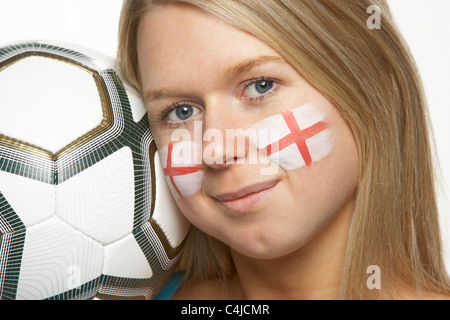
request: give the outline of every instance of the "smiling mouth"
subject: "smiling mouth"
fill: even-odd
[[[220,202],[231,212],[235,214],[240,214],[247,213],[267,198],[277,186],[280,180],[274,180],[270,181],[257,184],[241,189],[237,192],[227,193],[213,197]]]

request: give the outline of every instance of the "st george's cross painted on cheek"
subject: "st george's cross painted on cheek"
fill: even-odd
[[[311,167],[314,162],[318,162],[329,154],[332,149],[333,141],[328,123],[325,120],[325,114],[321,110],[319,106],[313,103],[309,103],[300,107],[266,118],[252,127],[258,132],[257,139],[253,141],[262,154],[266,156],[273,162],[285,170],[296,170],[305,166]],[[272,134],[265,134],[270,131]]]
[[[176,197],[182,197],[190,196],[201,190],[203,175],[203,167],[198,163],[202,163],[202,149],[201,144],[189,141],[174,144],[173,142],[160,150],[161,160],[165,176],[173,195]]]
[[[324,114],[317,106],[311,103],[292,110],[288,110],[265,119],[259,122],[250,129],[255,134],[249,134],[250,141],[255,145],[260,153],[271,161],[285,170],[296,170],[305,166],[310,168],[313,163],[322,159],[332,151],[332,140]],[[202,144],[190,141],[184,141],[177,143],[171,142],[160,151],[165,176],[172,192],[177,198],[181,198],[193,195],[201,190],[204,173],[202,163],[203,159],[202,152]]]

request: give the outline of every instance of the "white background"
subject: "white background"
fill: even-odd
[[[450,109],[450,21],[448,13],[450,12],[450,0],[389,0],[393,13],[402,32],[409,44],[417,61],[427,91],[440,166],[439,203],[445,243],[447,265],[450,269]],[[0,44],[22,40],[43,39],[61,40],[89,47],[114,57],[117,49],[117,29],[122,0],[30,0],[12,1],[0,0]]]

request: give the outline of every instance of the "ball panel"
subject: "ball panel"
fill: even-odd
[[[124,147],[91,167],[57,186],[56,194],[57,216],[70,225],[104,245],[114,242],[131,233],[133,228],[134,206],[134,182],[133,159],[130,148]]]
[[[101,267],[103,262],[104,248],[98,243],[90,239],[78,231],[61,222],[56,216],[42,223],[27,228],[16,299],[44,299],[73,289],[100,276],[102,272]]]
[[[17,290],[17,285],[19,277],[26,230],[25,226],[1,192],[0,193],[0,300],[10,300],[15,299]]]
[[[140,227],[144,223],[148,222],[151,217],[154,199],[153,195],[155,188],[153,170],[154,166],[151,160],[156,149],[152,149],[154,145],[152,136],[148,126],[148,119],[146,115],[137,123],[133,123],[132,131],[127,132],[126,134],[129,138],[126,139],[128,144],[133,151],[134,159],[135,183],[135,214],[134,218],[133,229]],[[139,136],[139,140],[135,138]]]
[[[0,190],[0,235],[22,231],[25,231],[26,228],[22,221]]]
[[[19,280],[23,246],[25,241],[25,230],[21,231],[9,233],[0,234],[0,300],[14,300],[16,297],[18,280]]]
[[[160,276],[158,273],[164,270],[170,270],[175,264],[181,251],[182,247],[172,248],[168,242],[164,233],[157,223],[153,219],[138,229],[133,232],[137,242],[144,253],[151,267],[155,277]]]
[[[55,184],[55,165],[52,158],[52,155],[48,152],[23,143],[0,134],[0,171],[6,172],[49,184]]]
[[[99,290],[99,297],[106,299],[117,299],[118,297],[152,299],[167,281],[175,267],[180,255],[182,249],[182,245],[176,248],[171,248],[166,238],[164,233],[155,221],[151,220],[139,228],[133,231],[134,239],[145,256],[147,263],[150,267],[153,275],[149,278],[138,278],[111,276],[104,272]],[[105,263],[105,267],[111,263]]]
[[[25,177],[6,172],[0,171],[0,181],[2,181],[1,189],[4,196],[10,205],[26,227],[33,225],[48,219],[55,214],[55,186],[35,180],[31,180]]]
[[[44,300],[85,300],[93,298],[98,292],[99,282],[100,284],[100,278],[97,278],[83,284],[78,287],[56,295],[54,296],[43,299]]]
[[[0,74],[0,105],[4,106],[0,120],[1,133],[7,136],[30,143],[49,151],[55,153],[74,140],[83,135],[100,124],[102,120],[102,109],[99,95],[95,81],[89,73],[73,64],[66,63],[58,60],[39,56],[31,56],[19,60],[5,68]]]
[[[120,101],[112,105],[112,98],[116,99],[119,88],[114,78],[116,77],[115,72],[110,68],[114,64],[112,59],[92,51],[85,49],[84,50],[89,56],[73,50],[73,45],[60,47],[54,44],[36,41],[38,42],[24,43],[1,48],[0,53],[0,70],[2,73],[11,66],[24,59],[37,58],[42,58],[50,60],[55,60],[63,65],[70,66],[71,70],[77,70],[86,77],[91,77],[90,82],[94,81],[96,84],[91,86],[92,90],[96,90],[96,97],[100,99],[101,104],[96,106],[96,110],[102,109],[101,123],[95,127],[86,134],[64,146],[64,148],[55,153],[46,150],[38,147],[27,141],[12,138],[0,133],[0,145],[4,144],[2,140],[13,141],[14,148],[28,152],[32,149],[31,153],[41,155],[50,156],[50,159],[57,160],[80,147],[87,142],[109,130],[114,132],[108,134],[109,137],[117,137],[123,129],[122,105]],[[9,105],[0,104],[0,108],[7,110]],[[76,117],[83,117],[84,113],[78,113]],[[97,56],[98,60],[90,56]]]
[[[38,40],[31,43],[27,43],[28,51],[39,51],[52,52],[59,55],[69,57],[80,62],[81,63],[92,69],[113,70],[115,69],[115,60],[111,57],[90,48],[74,43],[68,43],[64,41],[54,40],[50,41],[46,40]]]
[[[165,238],[164,234],[155,221],[152,220],[132,232],[136,242],[139,246],[152,270],[152,278],[142,279],[118,277],[105,275],[102,279],[102,282],[99,291],[100,297],[107,298],[122,297],[152,299],[167,281],[177,262],[182,248],[181,246],[175,249],[168,249],[170,246]]]
[[[155,289],[155,284],[159,285],[157,281],[154,281],[153,278],[149,279],[132,279],[128,278],[116,277],[105,275],[101,277],[101,282],[98,293],[96,297],[107,300],[120,300],[125,299],[148,300],[152,299],[159,288],[159,286]]]
[[[124,86],[126,90],[129,94],[128,95],[129,100],[133,118],[133,121],[137,123],[146,115],[146,108],[142,100],[138,91],[130,86],[126,83],[123,83]]]
[[[180,220],[181,213],[173,199],[171,190],[166,182],[165,177],[159,156],[159,151],[155,155],[155,177],[156,183],[155,206],[154,213],[152,217],[163,231],[169,242],[172,248],[176,248],[181,245],[190,229],[190,224],[184,217]]]
[[[145,256],[134,238],[131,234],[117,242],[105,247],[105,258],[103,274],[110,276],[127,278],[148,279],[152,277],[153,273]]]

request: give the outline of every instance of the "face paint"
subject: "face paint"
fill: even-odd
[[[192,142],[183,142],[175,144],[172,141],[168,146],[164,147],[160,150],[160,156],[165,176],[172,193],[176,197],[186,197],[194,194],[201,190],[203,175],[203,170],[199,163],[202,163],[202,148],[200,144]]]
[[[265,119],[259,122],[253,127],[258,133],[258,141],[253,141],[260,151],[272,161],[281,167],[286,170],[295,170],[305,166],[310,167],[313,163],[322,159],[330,153],[332,149],[332,139],[326,122],[324,122],[325,116],[323,112],[317,107],[311,103],[292,110],[287,111]],[[279,134],[272,134],[276,132]]]
[[[249,136],[250,140],[255,144],[262,154],[267,156],[270,161],[286,170],[295,170],[305,166],[309,167],[314,163],[326,157],[332,151],[332,137],[325,120],[325,115],[318,107],[311,103],[292,110],[288,110],[280,114],[274,115],[259,122],[250,129],[256,130],[256,135]],[[174,144],[172,141],[168,146],[163,147],[159,152],[165,175],[171,190],[175,197],[188,197],[200,191],[202,187],[204,173],[202,167],[202,145],[194,142],[182,142]]]

